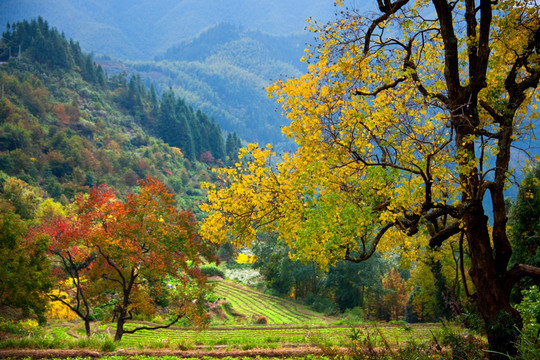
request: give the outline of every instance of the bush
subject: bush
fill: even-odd
[[[362,322],[364,319],[364,310],[360,307],[355,307],[350,309],[346,309],[343,315],[343,323],[349,324],[353,324]]]
[[[523,290],[522,293],[523,298],[520,304],[516,306],[517,309],[520,313],[523,318],[524,331],[529,332],[537,337],[540,333],[540,292],[539,287],[535,285],[527,289]]]
[[[225,274],[223,270],[219,269],[216,265],[212,264],[208,264],[201,267],[201,272],[205,275],[209,277],[218,276],[222,278],[225,278]]]
[[[450,348],[453,359],[485,359],[484,349],[484,344],[474,336],[469,334],[462,334],[458,333],[448,324],[443,324],[441,336],[442,337],[441,344]]]
[[[264,325],[268,324],[268,319],[264,316],[258,316],[255,321],[256,324]]]
[[[305,303],[310,306],[315,311],[323,313],[327,315],[335,315],[339,313],[338,305],[332,300],[323,296],[317,294],[309,293],[305,300]]]

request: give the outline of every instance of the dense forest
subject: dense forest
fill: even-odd
[[[2,121],[0,129],[0,168],[7,176],[16,176],[32,184],[41,186],[50,196],[58,200],[63,196],[69,199],[81,191],[86,191],[95,184],[104,183],[126,190],[148,174],[165,180],[177,194],[200,195],[198,179],[208,180],[209,174],[205,167],[234,161],[241,140],[232,132],[225,139],[219,126],[201,111],[196,111],[183,100],[168,90],[159,100],[153,86],[149,88],[142,84],[140,77],[118,74],[108,78],[100,65],[96,65],[91,54],[84,54],[77,42],[69,41],[41,18],[29,22],[25,21],[10,25],[4,34],[0,51],[5,61],[1,66],[2,97],[0,107]]]

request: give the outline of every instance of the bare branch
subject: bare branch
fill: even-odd
[[[377,0],[380,9],[384,14],[375,19],[367,31],[365,37],[364,49],[363,51],[365,55],[370,51],[370,47],[371,37],[377,26],[389,18],[393,14],[400,9],[410,1],[408,0],[398,0],[394,3],[390,3],[390,1],[385,0],[384,3],[380,0]]]

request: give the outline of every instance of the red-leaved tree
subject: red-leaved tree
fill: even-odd
[[[204,259],[215,260],[210,244],[201,240],[196,233],[196,221],[192,212],[178,210],[175,206],[174,195],[167,190],[163,183],[149,177],[139,182],[139,192],[128,194],[125,201],[119,200],[112,188],[105,186],[94,187],[88,196],[80,196],[77,201],[78,213],[68,224],[58,219],[50,224],[57,224],[55,233],[50,225],[42,224],[42,229],[52,237],[50,254],[59,257],[64,278],[72,279],[75,302],[63,301],[88,324],[90,316],[90,302],[114,303],[113,320],[117,322],[115,340],[121,340],[124,333],[170,327],[184,317],[189,317],[192,322],[202,325],[208,320],[204,310],[204,298],[210,286],[198,267]],[[165,302],[169,311],[169,323],[152,327],[144,326],[126,330],[123,325],[137,313],[152,313]],[[84,271],[84,281],[79,280]]]

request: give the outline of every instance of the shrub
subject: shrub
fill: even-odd
[[[453,359],[484,359],[485,355],[483,350],[484,346],[480,340],[469,334],[461,334],[457,332],[449,324],[444,324],[442,330],[441,336],[442,336],[441,344],[444,346],[448,346],[451,350]]]
[[[219,269],[218,267],[213,264],[209,264],[201,267],[201,272],[207,276],[210,277],[214,276],[218,276],[222,278],[225,278],[225,274],[223,270]]]
[[[522,291],[523,298],[520,304],[516,306],[523,318],[524,330],[530,332],[538,337],[538,334],[540,334],[540,292],[539,287],[535,285]]]
[[[258,316],[256,319],[255,323],[257,324],[264,325],[268,324],[268,319],[264,316]]]

